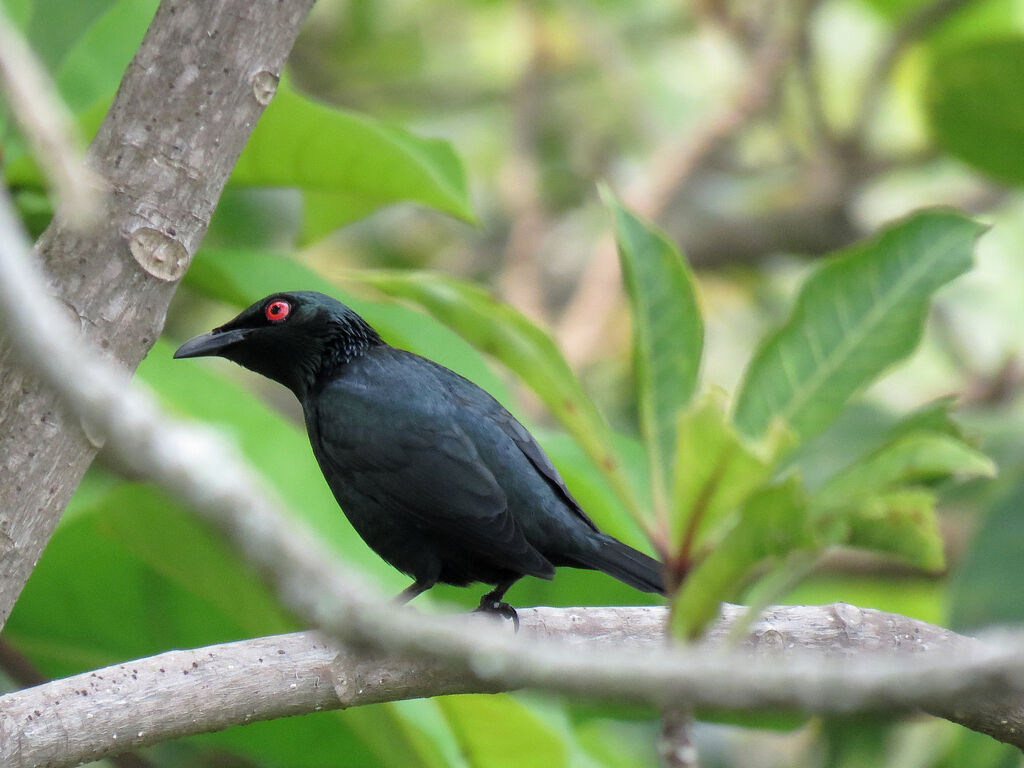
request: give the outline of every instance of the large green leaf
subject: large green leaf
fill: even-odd
[[[51,72],[55,72],[67,52],[96,19],[106,12],[113,3],[113,0],[33,0],[27,28],[28,41],[36,54]]]
[[[875,400],[860,398],[854,400],[845,407],[834,422],[821,433],[802,443],[785,457],[785,467],[797,469],[809,490],[816,491],[832,478],[860,459],[873,453],[901,436],[923,432],[945,435],[968,442],[959,424],[952,419],[951,411],[957,398],[947,397],[935,400],[907,414],[901,415],[886,408]]]
[[[671,627],[674,637],[691,640],[699,636],[708,622],[716,616],[721,602],[735,596],[744,583],[752,568],[769,558],[777,561],[797,550],[817,547],[810,529],[806,496],[798,479],[791,477],[781,483],[763,488],[748,500],[735,524],[701,563],[687,577],[672,606]]]
[[[950,478],[989,477],[995,474],[995,465],[985,456],[948,433],[920,432],[902,433],[901,423],[893,430],[894,438],[875,452],[856,461],[833,477],[813,495],[811,505],[822,537],[831,543],[862,547],[895,555],[911,564],[929,571],[939,571],[944,565],[943,542],[935,516],[935,494],[917,485]],[[907,423],[946,425],[936,418],[942,409],[932,408],[914,415]]]
[[[1024,154],[1020,150],[1024,140],[1024,36],[985,41],[957,49],[941,51],[933,62],[927,87],[927,116],[936,139],[948,152],[994,178],[1017,185],[1024,184]]]
[[[467,695],[442,697],[439,701],[461,746],[463,754],[471,768],[518,768],[522,766],[542,766],[556,768],[569,765],[567,747],[557,732],[520,702],[506,694],[491,695]]]
[[[0,5],[10,21],[15,27],[24,33],[30,23],[34,8],[34,0],[1,0]],[[30,40],[29,41],[31,45],[34,42]]]
[[[985,511],[983,518],[953,579],[950,597],[952,626],[960,630],[975,630],[991,624],[1019,624],[1024,621],[1024,592],[1019,587],[1019,568],[1024,556],[1024,489],[1019,463],[1012,481]]]
[[[784,430],[780,429],[770,432],[764,440],[754,441],[740,435],[727,417],[723,393],[712,392],[677,417],[678,442],[675,452],[676,460],[672,501],[672,518],[673,542],[684,559],[700,549],[701,545],[716,538],[721,529],[739,509],[748,497],[770,478],[777,457],[787,442]]]
[[[877,238],[851,246],[827,261],[806,280],[787,323],[764,341],[746,371],[735,407],[735,422],[742,432],[753,436],[762,435],[774,418],[783,419],[802,440],[818,432],[834,420],[850,397],[912,351],[920,339],[930,298],[936,290],[971,267],[973,243],[982,230],[980,225],[954,212],[933,210],[918,213],[885,229]]]
[[[187,513],[154,488],[137,485],[117,485],[104,492],[90,495],[86,509],[73,500],[66,521],[58,527],[3,631],[49,676],[61,676],[166,650],[231,640],[249,634],[282,632],[294,625],[270,600],[256,577],[239,566],[233,554]],[[147,530],[152,530],[153,538],[147,541]]]
[[[57,85],[66,104],[77,116],[91,108],[95,113],[97,104],[108,105],[143,37],[159,3],[155,0],[117,0],[100,16],[92,24],[78,28],[79,37],[63,59],[56,76]],[[91,115],[83,128],[89,138],[99,123]]]
[[[67,29],[74,29],[74,34],[54,42],[54,47],[48,55],[54,58],[53,65],[60,63],[54,75],[59,91],[65,103],[76,117],[80,133],[88,141],[94,136],[106,113],[117,87],[155,12],[158,0],[119,0],[115,2],[85,3],[87,7],[71,9],[77,0],[65,3],[54,0],[47,0],[45,18],[38,15],[44,12],[44,6],[37,7],[32,24],[52,24],[53,18],[75,17],[82,13],[83,25],[75,27],[73,22],[67,25]],[[43,185],[43,177],[33,157],[15,146],[5,159],[3,174],[10,185],[37,188]],[[101,6],[110,6],[106,12],[92,19]],[[63,5],[69,6],[66,14],[56,10]],[[93,21],[86,25],[86,16]]]
[[[668,237],[627,210],[606,188],[602,196],[614,215],[620,262],[632,309],[633,323],[633,345],[641,429],[649,453],[656,506],[665,507],[676,445],[676,424],[678,415],[690,401],[697,388],[703,341],[703,327],[693,277],[687,264]]]
[[[415,201],[470,221],[474,220],[462,164],[447,141],[419,138],[401,128],[362,115],[320,104],[295,92],[284,81],[257,125],[230,178],[232,184],[259,186],[293,186],[302,189],[306,198],[307,213],[304,231],[307,240],[319,237],[382,206],[402,200]]]
[[[642,516],[631,485],[611,445],[610,430],[548,334],[514,308],[499,301],[479,287],[457,279],[434,273],[374,271],[359,273],[358,278],[391,295],[410,299],[461,334],[479,349],[497,357],[531,387],[608,478],[612,487],[628,510],[639,520]]]

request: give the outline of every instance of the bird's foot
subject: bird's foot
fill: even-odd
[[[481,600],[479,606],[472,612],[487,613],[493,614],[512,621],[515,633],[518,633],[520,625],[519,617],[515,609],[511,605],[506,602],[492,599],[486,594]]]

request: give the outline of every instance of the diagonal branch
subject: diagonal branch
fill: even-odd
[[[0,697],[0,763],[15,768],[37,765],[67,766],[175,738],[275,717],[442,694],[504,691],[515,686],[431,660],[406,661],[377,653],[357,654],[340,650],[319,633],[301,632],[162,654],[89,672]],[[720,706],[724,701],[748,710],[768,703],[815,712],[844,711],[843,693],[808,700],[800,675],[793,675],[775,690],[763,690],[737,704],[729,692],[749,677],[763,675],[766,662],[811,654],[822,661],[846,659],[852,671],[859,665],[871,672],[873,654],[888,649],[904,659],[939,652],[953,660],[977,641],[907,617],[837,604],[829,606],[790,606],[773,608],[752,627],[743,653],[731,655],[732,673],[722,677],[722,652],[733,624],[745,611],[741,606],[726,606],[708,641],[688,657],[689,680],[681,693],[694,706]],[[666,608],[538,608],[521,610],[522,639],[554,639],[598,649],[657,649],[663,647]],[[934,713],[1024,747],[1024,687],[1018,682],[1012,694],[933,707]],[[490,618],[462,617],[476,632]]]

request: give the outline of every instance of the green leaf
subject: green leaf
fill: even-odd
[[[691,400],[697,388],[703,341],[703,326],[693,277],[686,262],[666,235],[632,214],[606,188],[601,194],[614,215],[620,262],[632,309],[635,371],[639,396],[640,424],[650,459],[655,502],[661,508],[666,497],[676,444],[676,417]]]
[[[871,240],[851,246],[822,264],[805,282],[788,323],[764,341],[748,367],[736,402],[735,421],[742,432],[753,436],[762,435],[774,418],[781,418],[804,440],[832,423],[849,398],[914,349],[920,338],[932,293],[971,267],[973,243],[982,230],[981,226],[957,213],[934,210],[917,213],[891,226]]]
[[[67,52],[89,27],[95,19],[105,13],[114,2],[110,0],[33,0],[31,7],[31,17],[27,26],[28,41],[36,54],[51,72],[55,71]]]
[[[471,768],[519,768],[523,766],[548,766],[555,768],[569,765],[567,747],[556,731],[516,699],[506,694],[445,696],[438,699],[460,744],[462,752]]]
[[[56,76],[57,85],[66,104],[77,116],[101,102],[105,106],[109,104],[151,21],[159,3],[155,0],[119,0],[114,3],[90,25],[77,27],[78,38],[64,57]],[[50,16],[45,23],[52,24],[54,17]],[[100,124],[96,123],[85,127],[94,129]]]
[[[929,482],[954,476],[962,478],[975,477],[994,477],[997,468],[988,457],[954,437],[945,434],[925,433],[912,433],[898,437],[872,454],[856,462],[826,483],[813,497],[813,505],[817,510],[843,506],[860,497],[898,488],[905,485]]]
[[[907,489],[865,498],[855,507],[844,514],[842,520],[846,530],[845,540],[833,542],[890,554],[916,567],[933,572],[941,571],[945,564],[943,541],[936,518],[934,494],[924,489]]]
[[[477,348],[496,357],[530,386],[606,476],[618,497],[638,521],[642,518],[632,487],[612,449],[608,426],[568,365],[550,336],[514,308],[499,301],[478,286],[440,274],[390,271],[360,272],[357,278],[390,295],[410,299],[465,337]]]
[[[76,27],[70,21],[66,28],[74,30],[74,35],[54,42],[54,46],[47,55],[60,63],[54,77],[64,102],[76,117],[80,135],[88,141],[94,136],[107,111],[122,77],[147,29],[158,4],[157,0],[119,0],[113,3],[87,3],[78,9],[76,0],[63,4],[54,1],[46,3],[51,9],[41,17],[42,7],[37,8],[32,25],[53,25],[53,18],[67,19],[81,17],[82,23]],[[3,172],[10,185],[39,188],[45,184],[40,169],[31,155],[17,149],[5,157]],[[100,5],[110,5],[109,9],[86,25],[86,20],[100,10]],[[55,9],[58,5],[68,5],[67,13]]]
[[[11,24],[24,33],[31,19],[35,4],[34,0],[3,0],[0,3],[3,11],[7,16]],[[32,40],[28,40],[35,50],[36,48]]]
[[[925,432],[954,438],[962,442],[969,442],[961,426],[953,419],[951,411],[957,405],[958,397],[954,395],[939,398],[920,407],[903,416],[887,430],[884,437],[891,441],[900,437],[912,434]]]
[[[993,624],[1019,624],[1024,621],[1024,591],[1017,588],[1017,574],[1024,555],[1024,487],[1017,469],[1018,474],[987,508],[959,567],[955,570],[951,592],[951,625],[958,630],[973,630]]]
[[[956,400],[955,396],[938,399],[902,416],[884,407],[876,401],[862,398],[853,400],[840,413],[834,422],[822,432],[803,443],[785,457],[782,469],[796,468],[809,490],[816,491],[832,478],[860,459],[869,455],[902,436],[924,432],[948,435],[970,444],[960,425],[953,419],[950,411]]]
[[[474,221],[463,166],[447,141],[419,138],[400,128],[363,115],[320,104],[295,92],[284,81],[257,125],[230,178],[232,184],[256,186],[294,186],[304,190],[307,211],[304,233],[307,240],[315,239],[382,206],[403,200],[415,201],[469,221]]]
[[[674,453],[676,462],[672,500],[672,519],[673,541],[684,559],[710,541],[714,541],[748,497],[770,478],[777,458],[787,442],[784,429],[770,430],[765,439],[756,443],[740,435],[729,420],[725,410],[725,398],[723,393],[714,390],[677,418],[678,443]]]
[[[1024,37],[1013,37],[997,40],[987,40],[957,49],[940,51],[932,64],[926,91],[926,107],[928,120],[937,141],[946,151],[993,178],[1013,184],[1024,185],[1024,155],[1019,149],[1024,142]]]
[[[679,639],[694,640],[717,614],[721,602],[735,595],[745,582],[752,568],[767,559],[782,559],[797,550],[816,546],[809,525],[807,500],[800,481],[792,476],[779,484],[763,488],[746,502],[737,521],[702,563],[687,576],[671,608],[671,633]]]
[[[943,542],[936,522],[934,494],[925,489],[912,486],[953,477],[992,477],[996,467],[990,459],[950,434],[921,432],[902,433],[905,425],[949,425],[937,417],[944,410],[933,407],[917,413],[894,428],[895,438],[875,452],[858,460],[828,481],[812,498],[812,512],[822,537],[833,543],[866,548],[895,555],[915,566],[931,571],[941,570],[944,565]]]

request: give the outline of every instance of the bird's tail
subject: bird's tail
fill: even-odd
[[[583,566],[601,571],[641,591],[665,594],[663,567],[660,562],[637,550],[601,532],[596,548],[588,551],[585,556],[579,558]]]

